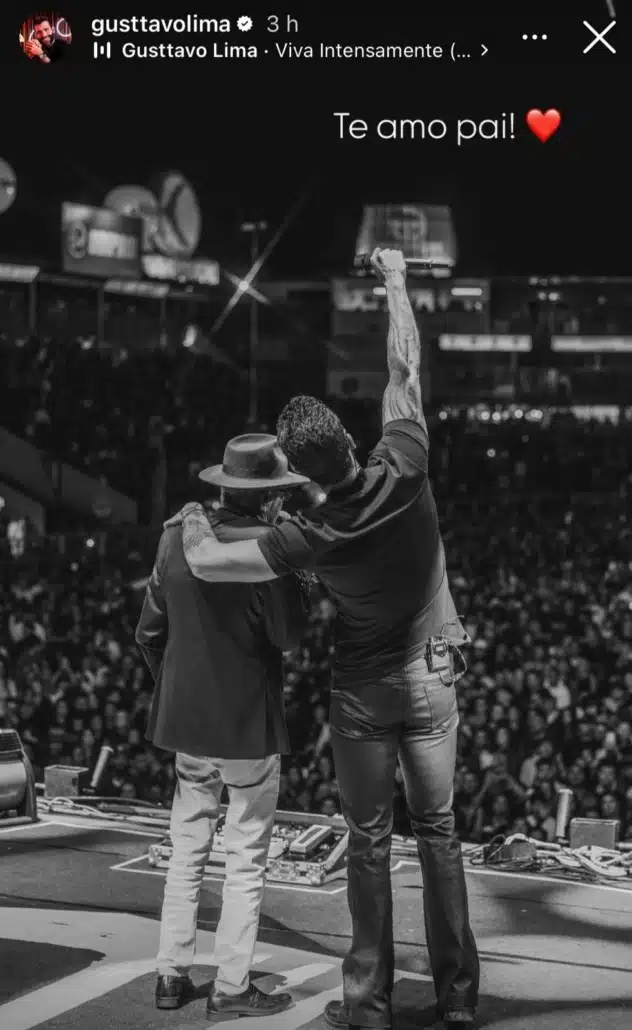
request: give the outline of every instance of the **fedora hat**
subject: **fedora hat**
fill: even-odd
[[[279,447],[275,436],[258,433],[252,433],[232,438],[226,445],[222,464],[209,467],[199,472],[199,478],[208,483],[233,490],[239,489],[250,490],[265,490],[295,487],[309,483],[310,479],[289,471],[287,459]]]

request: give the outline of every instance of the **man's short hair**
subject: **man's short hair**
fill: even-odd
[[[349,439],[339,418],[328,406],[313,397],[301,395],[293,398],[282,411],[277,422],[277,440],[293,470],[324,486],[331,486],[341,482],[349,473],[351,466]]]
[[[36,27],[41,24],[45,22],[49,24],[53,27],[51,20],[49,15],[41,13],[33,15],[33,26]]]

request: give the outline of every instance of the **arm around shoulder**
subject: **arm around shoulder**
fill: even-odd
[[[266,560],[255,538],[227,543],[219,543],[203,509],[195,509],[184,516],[182,532],[183,549],[188,566],[195,577],[208,582],[263,582],[274,579],[276,575]]]

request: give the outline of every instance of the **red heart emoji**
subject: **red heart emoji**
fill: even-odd
[[[535,134],[540,141],[544,143],[556,132],[561,123],[561,116],[560,112],[554,109],[550,109],[545,112],[535,109],[531,109],[526,116],[526,122],[531,131]]]

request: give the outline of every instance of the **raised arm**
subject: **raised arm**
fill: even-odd
[[[420,377],[420,338],[416,320],[408,296],[405,283],[406,265],[401,251],[376,249],[371,258],[372,265],[385,286],[389,317],[389,326],[387,344],[387,360],[389,372],[389,381],[383,397],[383,425],[398,419],[410,419],[426,427],[422,404]]]
[[[212,582],[262,582],[275,579],[275,574],[264,557],[255,539],[246,540],[229,543],[220,543],[216,538],[203,507],[197,504],[190,504],[165,525],[177,524],[182,521],[183,545],[185,557],[191,571],[196,578]]]

